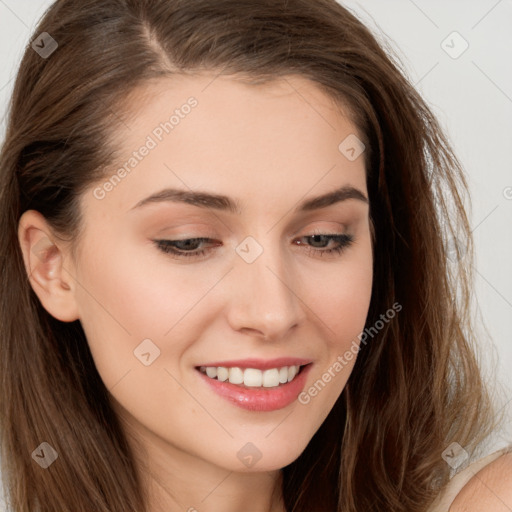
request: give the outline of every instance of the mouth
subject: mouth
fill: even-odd
[[[239,387],[248,389],[277,388],[293,381],[303,370],[307,366],[312,363],[297,365],[285,365],[264,369],[248,367],[244,368],[239,366],[200,366],[195,368],[209,378],[221,382],[228,382]]]
[[[285,408],[294,403],[300,393],[304,388],[313,364],[311,360],[292,358],[279,358],[272,360],[249,359],[234,361],[210,362],[195,367],[200,380],[204,382],[210,390],[230,403],[240,408],[255,412],[269,412]]]

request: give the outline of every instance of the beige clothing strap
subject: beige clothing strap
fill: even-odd
[[[506,447],[483,458],[469,465],[467,468],[453,476],[448,484],[428,510],[428,512],[449,512],[449,509],[455,499],[464,486],[468,483],[471,478],[487,465],[506,453],[512,451],[512,447]]]

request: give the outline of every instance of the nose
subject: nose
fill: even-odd
[[[249,263],[238,257],[230,279],[228,321],[232,328],[236,331],[274,341],[286,337],[287,333],[301,323],[304,316],[303,303],[300,298],[300,287],[293,274],[293,267],[288,263],[279,248],[270,249],[265,247],[263,253],[253,262]]]

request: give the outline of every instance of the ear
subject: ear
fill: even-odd
[[[79,318],[78,309],[75,298],[75,281],[66,266],[67,259],[66,244],[56,237],[43,215],[34,210],[28,210],[22,215],[18,224],[18,237],[23,255],[25,267],[32,287],[45,309],[55,318],[64,322],[72,322]]]

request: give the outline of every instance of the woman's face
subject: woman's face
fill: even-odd
[[[67,260],[66,268],[73,277],[70,291],[100,374],[128,428],[156,453],[172,453],[175,460],[200,460],[231,471],[265,471],[283,467],[297,458],[325,419],[343,389],[356,361],[346,353],[355,354],[368,311],[372,281],[372,253],[364,159],[355,137],[363,138],[358,130],[312,82],[292,76],[266,85],[246,85],[232,78],[201,75],[161,80],[145,87],[139,98],[136,115],[127,117],[116,135],[121,143],[120,157],[104,179],[82,196],[85,230],[77,261]],[[295,378],[291,366],[303,366]]]

